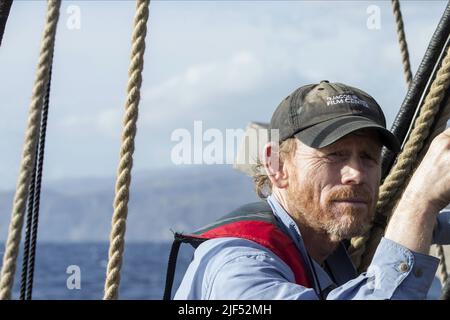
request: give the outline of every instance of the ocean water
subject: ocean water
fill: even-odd
[[[108,243],[41,243],[37,246],[33,293],[32,299],[62,299],[66,300],[79,299],[85,300],[96,299],[102,299],[106,271],[108,252]],[[121,274],[121,281],[119,295],[119,299],[162,299],[165,284],[166,270],[171,243],[126,243],[124,259]],[[189,245],[183,244],[179,254],[173,292],[176,290],[188,265],[192,258],[193,250]],[[22,258],[20,253],[18,260],[18,266],[14,285],[13,298],[18,300],[20,291],[20,281],[22,265]],[[79,275],[79,288],[77,288],[75,277]],[[2,243],[0,256],[3,256],[4,248]]]

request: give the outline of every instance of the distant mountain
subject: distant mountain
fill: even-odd
[[[127,241],[149,241],[168,240],[172,238],[171,228],[178,231],[189,231],[208,223],[242,204],[259,200],[254,192],[251,178],[227,166],[194,166],[154,171],[138,172],[133,174],[126,235]],[[44,179],[44,189],[42,193],[38,236],[41,241],[108,241],[113,207],[115,177],[108,178],[89,178],[65,180],[46,184]],[[0,193],[0,243],[5,240],[10,218],[14,191]]]

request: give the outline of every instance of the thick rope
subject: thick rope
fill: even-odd
[[[27,204],[27,210],[25,236],[23,253],[22,270],[20,292],[20,300],[31,300],[32,280],[34,272],[34,266],[36,242],[39,211],[40,195],[41,183],[45,148],[46,128],[47,124],[49,101],[52,69],[51,67],[43,104],[41,124],[39,130],[39,141],[36,150],[36,159],[29,188]]]
[[[414,165],[434,123],[435,117],[439,110],[439,106],[450,84],[450,57],[448,48],[444,59],[431,86],[430,90],[425,99],[424,104],[420,111],[420,115],[415,122],[414,128],[410,136],[391,171],[380,188],[380,192],[377,207],[377,215],[381,215],[388,218],[392,208],[398,200],[405,184],[411,175]],[[374,225],[370,235],[352,239],[351,254],[355,264],[359,265],[360,270],[364,269],[370,262],[376,247],[385,229],[378,225]]]
[[[446,129],[448,120],[450,119],[450,99],[447,99],[446,105],[443,111],[440,113],[438,121],[435,126],[435,129],[431,135],[430,134],[429,143],[440,133]],[[444,249],[442,245],[436,245],[436,249],[435,252],[436,256],[440,259],[439,266],[439,278],[443,286],[446,284],[448,277],[448,272],[445,253]]]
[[[412,80],[412,74],[409,60],[409,56],[407,44],[404,29],[402,16],[399,1],[397,0],[391,0],[393,11],[394,17],[396,22],[398,39],[401,53],[404,70],[405,79],[409,88]],[[367,239],[367,237],[361,237],[359,238],[352,239],[352,258],[357,266],[359,266],[361,262],[361,258],[366,249],[365,242]],[[380,239],[383,233],[382,230],[379,226],[375,226],[372,230],[373,234],[372,237],[376,239]],[[441,131],[436,131],[440,129],[442,125],[437,126],[435,131],[431,136],[431,138],[438,134]],[[444,263],[445,265],[445,257],[441,257],[441,264]],[[383,210],[387,210],[386,206]],[[438,119],[442,119],[443,114],[442,116]]]
[[[34,274],[36,251],[38,227],[39,223],[39,213],[40,203],[41,187],[43,171],[47,125],[50,96],[51,84],[52,68],[51,66],[44,102],[39,139],[37,158],[37,164],[35,167],[36,171],[35,184],[35,188],[33,197],[32,227],[31,231],[30,248],[29,255],[27,280],[26,285],[26,300],[32,300],[32,295]]]
[[[0,0],[0,47],[2,42],[3,37],[10,11],[13,1],[11,0]]]
[[[399,110],[391,126],[391,130],[398,139],[403,144],[410,131],[411,127],[417,115],[416,114],[423,103],[423,93],[428,91],[430,84],[427,80],[434,79],[435,75],[436,67],[441,64],[445,49],[450,40],[448,36],[450,32],[450,1],[446,7],[438,23],[425,52],[421,62],[418,67],[410,86],[408,88],[407,92]],[[383,147],[382,156],[382,180],[386,177],[395,161],[397,154]]]
[[[391,3],[396,26],[397,37],[400,49],[405,79],[408,89],[412,81],[412,75],[409,58],[409,53],[406,40],[402,15],[399,0],[391,0]],[[349,248],[353,262],[358,269],[361,264],[361,259],[366,250],[366,243],[372,233],[377,234],[372,237],[378,238],[382,236],[381,229],[376,226],[369,230],[369,233],[362,237],[356,237],[351,239],[351,247]],[[381,222],[382,227],[386,226]]]
[[[49,0],[41,47],[40,55],[36,73],[29,113],[27,129],[25,135],[22,157],[16,191],[14,199],[11,220],[9,228],[2,268],[0,283],[0,299],[10,299],[16,267],[16,261],[19,249],[25,209],[30,180],[35,160],[39,126],[40,126],[42,106],[46,90],[53,53],[58,19],[61,1],[57,0]]]
[[[134,140],[136,133],[136,125],[138,117],[138,108],[140,97],[140,89],[142,81],[142,73],[144,65],[145,39],[147,31],[147,23],[149,12],[149,0],[138,0],[136,6],[136,11],[134,21],[134,29],[132,37],[132,48],[131,61],[129,69],[129,79],[127,89],[128,94],[125,109],[125,113],[123,123],[122,142],[120,150],[120,161],[117,174],[114,205],[114,212],[112,222],[112,229],[110,237],[109,259],[105,284],[104,300],[118,299],[118,290],[120,283],[120,272],[122,264],[125,238],[126,220],[128,212],[129,188],[131,177],[131,171],[133,162]]]
[[[443,285],[445,285],[448,279],[448,272],[446,267],[446,263],[444,250],[442,245],[437,245],[436,248],[436,254],[439,258],[440,259],[439,268],[439,277],[442,284]]]
[[[22,268],[20,290],[20,300],[26,300],[26,288],[28,272],[29,257],[30,251],[30,242],[32,226],[32,218],[34,198],[35,189],[36,171],[36,167],[37,161],[35,164],[32,175],[31,180],[29,187],[28,197],[27,201],[26,214],[25,237],[23,249]],[[36,157],[37,159],[38,149],[37,147],[36,152],[37,152]]]
[[[402,16],[399,0],[391,0],[392,7],[396,25],[397,36],[400,48],[402,60],[404,74],[407,86],[409,87],[412,81],[412,75],[409,57],[408,47],[407,45]]]
[[[410,136],[391,171],[380,189],[380,194],[377,206],[380,212],[384,212],[388,205],[393,202],[392,199],[394,194],[398,194],[401,189],[399,189],[404,183],[408,177],[419,153],[433,126],[436,114],[439,112],[439,106],[443,99],[450,82],[450,57],[448,49],[446,55],[434,81],[426,98],[423,106],[420,111],[420,114],[415,123],[415,126]]]
[[[428,140],[428,144],[426,150],[428,147],[431,142],[435,137],[446,129],[448,120],[450,119],[450,99],[447,98],[446,104],[444,109],[440,112],[439,117],[434,130],[431,134]],[[448,278],[448,272],[445,253],[444,249],[442,245],[436,245],[436,249],[435,254],[440,259],[439,266],[439,279],[444,287],[446,283]],[[426,155],[422,152],[421,159]]]

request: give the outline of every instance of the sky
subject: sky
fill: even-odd
[[[384,109],[389,127],[403,100],[406,90],[390,1],[151,1],[134,164],[134,171],[174,167],[170,152],[177,143],[171,140],[172,132],[181,128],[194,133],[194,121],[202,121],[203,129],[244,129],[250,121],[269,122],[272,113],[281,100],[298,87],[326,79],[355,86],[371,94]],[[63,1],[56,40],[44,173],[45,181],[71,178],[112,176],[116,173],[121,134],[135,5],[133,1]],[[14,1],[0,51],[0,190],[13,190],[16,183],[46,8],[44,1]],[[417,68],[446,5],[446,1],[401,1],[413,74]]]

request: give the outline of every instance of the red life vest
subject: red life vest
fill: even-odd
[[[289,234],[287,234],[281,222],[275,217],[270,206],[267,202],[258,202],[245,205],[235,210],[217,221],[194,232],[189,234],[175,233],[175,237],[170,254],[166,280],[166,286],[164,296],[165,301],[170,299],[178,251],[181,243],[189,243],[195,248],[205,241],[211,239],[227,237],[232,237],[245,239],[253,241],[270,250],[289,266],[295,277],[295,282],[300,285],[310,288],[311,284],[310,277],[305,263],[298,249]]]

